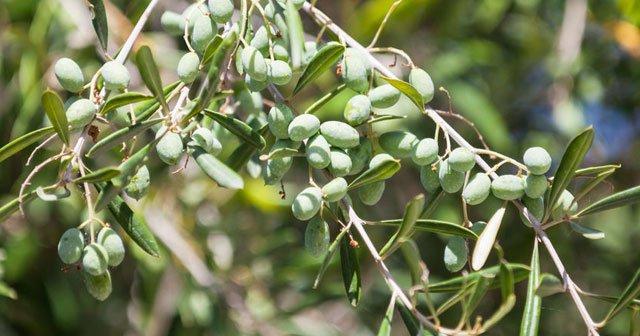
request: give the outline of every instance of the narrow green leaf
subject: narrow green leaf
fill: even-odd
[[[62,100],[56,93],[48,89],[43,94],[41,100],[43,108],[54,129],[60,138],[65,144],[69,145],[69,127]]]
[[[131,104],[148,100],[152,99],[154,97],[137,92],[124,92],[111,97],[107,101],[102,107],[99,113],[103,115],[114,109]]]
[[[392,323],[393,316],[395,308],[395,296],[393,296],[392,299],[389,304],[378,331],[377,336],[389,336],[391,335]]]
[[[329,42],[319,50],[316,53],[305,68],[293,91],[294,96],[307,85],[315,80],[323,73],[335,65],[344,53],[346,47],[336,42]],[[341,85],[335,94],[339,93],[345,87]],[[332,98],[336,94],[329,96],[328,99]]]
[[[241,145],[236,148],[228,158],[226,163],[229,167],[235,171],[237,171],[243,167],[253,155],[257,150],[254,146],[247,142],[243,142]],[[268,125],[265,125],[257,131],[261,136],[266,137],[273,136],[268,130]]]
[[[490,277],[484,276],[480,276],[474,281],[475,283],[474,287],[472,288],[470,297],[466,301],[463,306],[463,320],[469,319],[477,308],[480,303],[482,299],[486,294],[490,286],[494,281],[495,276]]]
[[[358,257],[355,249],[350,246],[348,239],[342,239],[340,243],[340,251],[342,275],[347,297],[350,303],[354,307],[358,305],[361,295],[361,277]]]
[[[150,117],[157,111],[161,104],[155,99],[153,100],[149,100],[136,105],[134,109],[134,113],[138,122],[146,120]],[[163,92],[166,101],[169,97],[174,91],[181,83],[181,81],[176,81],[164,87]]]
[[[36,194],[41,200],[49,202],[59,201],[60,200],[66,198],[70,196],[70,192],[68,188],[63,188],[61,192],[47,193],[43,187],[37,187],[35,191],[36,191]]]
[[[401,80],[383,76],[379,76],[384,80],[393,86],[410,99],[418,108],[421,112],[424,108],[424,101],[421,94],[409,83]]]
[[[619,164],[608,164],[610,165],[606,165],[589,167],[582,168],[575,171],[575,176],[581,176],[596,175],[603,172],[612,170],[614,171],[620,168],[622,166]]]
[[[11,141],[7,144],[0,148],[0,162],[1,162],[15,154],[34,143],[40,141],[45,137],[54,133],[54,127],[50,126],[49,127],[41,128],[28,133],[21,136]]]
[[[220,125],[228,130],[232,133],[237,136],[242,140],[251,144],[258,149],[262,149],[265,145],[265,141],[263,137],[257,132],[253,130],[250,126],[243,122],[237,119],[228,116],[221,113],[205,109],[205,115],[206,115],[221,124]]]
[[[351,182],[348,188],[349,190],[353,190],[372,183],[385,180],[391,177],[397,173],[401,166],[399,160],[387,160],[374,167],[370,168],[361,174]]]
[[[545,273],[540,276],[539,282],[535,291],[537,296],[539,296],[542,298],[556,294],[565,292],[564,284],[562,282],[556,275]]]
[[[621,310],[625,307],[640,294],[640,269],[638,269],[615,304],[609,311],[603,321],[606,323],[608,321],[612,318]]]
[[[409,308],[404,305],[399,301],[396,306],[405,325],[410,335],[415,336],[434,336],[430,331],[424,330],[419,321],[415,317]]]
[[[201,66],[206,66],[213,58],[213,57],[220,47],[222,45],[223,39],[219,34],[215,34],[217,35],[210,41],[205,49],[205,50],[202,57]]]
[[[575,232],[581,235],[585,238],[595,240],[597,240],[605,238],[605,233],[601,231],[588,227],[579,224],[575,222],[572,221],[568,224],[570,224],[570,228]]]
[[[136,65],[145,84],[154,96],[160,103],[164,111],[170,111],[164,96],[161,78],[156,64],[150,49],[148,46],[143,46],[136,52]]]
[[[527,294],[522,318],[520,328],[519,336],[535,336],[538,334],[538,330],[541,307],[541,296],[536,293],[540,279],[539,251],[537,239],[535,240],[531,259],[530,268],[531,270],[529,274],[527,288]]]
[[[615,168],[610,168],[610,169],[599,172],[590,180],[581,187],[579,191],[575,194],[575,198],[576,202],[581,199],[599,184],[612,174],[615,172]]]
[[[16,300],[18,296],[16,291],[3,281],[0,281],[0,296],[2,296],[7,297],[11,299]]]
[[[102,182],[110,180],[120,175],[121,171],[116,167],[105,167],[75,179],[71,182],[78,183],[86,183],[84,182],[91,183]]]
[[[420,215],[424,207],[425,202],[425,198],[423,194],[419,194],[406,204],[402,221],[396,232],[380,251],[380,254],[383,258],[393,251],[404,242],[409,239],[411,234],[414,230],[414,226]]]
[[[470,273],[465,276],[461,276],[435,283],[429,283],[429,291],[432,293],[455,292],[461,289],[465,283],[466,283],[478,280],[480,276],[490,277],[495,279],[491,282],[490,288],[498,288],[500,285],[495,276],[499,273],[499,266],[493,266],[482,270]],[[513,272],[514,278],[514,283],[517,283],[527,279],[529,272],[529,267],[523,264],[509,263],[506,266]]]
[[[286,1],[285,8],[285,20],[289,35],[289,42],[291,61],[294,70],[299,68],[302,63],[303,52],[305,39],[301,18],[299,13],[292,1]]]
[[[640,186],[636,186],[613,194],[606,197],[592,204],[581,210],[577,215],[580,216],[587,215],[635,203],[640,202]]]
[[[406,117],[407,116],[397,115],[392,115],[380,114],[376,115],[367,121],[367,123],[372,124],[378,122],[386,121],[390,120],[405,119]]]
[[[95,154],[99,153],[112,148],[140,134],[144,131],[159,123],[164,120],[161,118],[144,121],[115,131],[99,141],[87,151],[86,156],[90,157]]]
[[[442,234],[446,234],[464,237],[466,238],[477,239],[478,237],[474,232],[469,229],[458,224],[444,221],[429,219],[417,219],[414,229],[418,231],[423,231]],[[398,226],[402,223],[402,219],[392,219],[388,220],[385,220],[373,223],[373,225],[394,226]]]
[[[107,16],[104,5],[103,0],[88,0],[91,5],[92,17],[92,24],[96,33],[99,42],[103,50],[107,52],[108,38],[108,25]]]
[[[573,139],[569,144],[565,152],[558,168],[555,172],[551,190],[549,193],[548,202],[545,202],[547,206],[545,210],[545,214],[544,218],[546,219],[563,191],[567,188],[573,177],[577,168],[581,164],[593,141],[594,135],[593,127],[589,127]]]
[[[503,261],[500,265],[499,279],[500,281],[501,294],[503,301],[507,299],[514,291],[514,283],[513,274],[510,269],[506,265]]]
[[[409,240],[400,246],[400,250],[402,254],[406,264],[408,265],[412,280],[412,284],[415,286],[419,285],[423,287],[423,290],[426,294],[428,291],[428,274],[427,269],[425,264],[422,260],[417,246],[413,240]]]
[[[333,257],[337,251],[341,241],[347,232],[348,230],[343,229],[339,233],[334,240],[330,245],[328,250],[324,258],[313,285],[313,289],[317,289],[324,274],[328,268]]]
[[[18,197],[8,202],[1,207],[0,208],[0,222],[2,222],[19,209],[19,197]],[[30,192],[23,195],[23,200],[22,200],[25,205],[31,201],[36,198],[36,190]]]
[[[484,323],[481,330],[484,332],[492,327],[505,317],[512,309],[514,307],[516,300],[515,294],[511,294],[506,300],[504,300],[500,306]]]
[[[277,159],[291,157],[300,156],[301,154],[303,155],[305,154],[296,149],[290,148],[285,148],[287,147],[283,148],[279,148],[270,152],[271,153],[260,156],[260,159],[264,161],[271,159]]]
[[[241,189],[245,186],[242,177],[233,170],[220,161],[214,156],[206,152],[205,150],[198,146],[193,146],[193,151],[192,155],[199,166],[204,172],[221,186],[230,189]]]
[[[109,211],[116,221],[133,241],[143,250],[154,257],[159,257],[160,254],[158,245],[153,235],[149,229],[143,217],[136,215],[123,199],[119,196],[116,196],[108,205],[108,209]]]
[[[345,89],[346,89],[346,84],[340,84],[340,85],[322,97],[318,99],[304,111],[304,114],[311,114],[315,112],[331,100]]]

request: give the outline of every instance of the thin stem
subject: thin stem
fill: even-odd
[[[414,68],[415,66],[410,56],[403,51],[399,49],[392,47],[371,47],[367,49],[373,53],[389,53],[401,56],[405,61],[407,66]]]
[[[516,160],[505,155],[491,150],[474,148],[472,151],[476,154],[481,155],[490,155],[499,158],[512,164],[517,167],[521,170],[527,172],[528,172],[528,170],[526,166]]]
[[[275,59],[273,49],[273,35],[271,29],[271,24],[265,13],[264,9],[263,8],[257,0],[251,0],[252,2],[252,7],[253,5],[257,9],[261,16],[267,33],[268,43],[269,52],[270,58],[272,61]]]
[[[384,18],[372,40],[368,47],[369,48],[370,48],[374,47],[381,33],[386,25],[389,18],[395,10],[397,7],[402,1],[403,0],[396,0],[389,8]]]
[[[313,113],[323,106],[346,88],[346,84],[342,84],[337,87],[316,101],[303,112],[305,114],[309,114]]]
[[[159,0],[151,0],[137,22],[115,59],[118,63],[124,63],[130,52],[135,42],[142,30],[155,6],[158,4]]]

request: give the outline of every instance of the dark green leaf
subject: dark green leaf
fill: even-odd
[[[509,269],[503,261],[500,265],[499,279],[500,283],[501,293],[503,301],[507,299],[514,291],[514,284],[513,273]]]
[[[402,221],[397,230],[388,242],[384,246],[379,253],[383,258],[396,249],[400,245],[410,238],[410,235],[413,233],[414,227],[424,207],[425,202],[425,198],[423,194],[419,194],[406,204]]]
[[[13,140],[1,148],[0,149],[0,162],[1,162],[34,143],[39,141],[45,137],[54,133],[54,127],[50,126],[49,127],[41,128],[28,133],[21,136]]]
[[[391,334],[392,322],[395,306],[395,296],[393,296],[392,299],[389,304],[378,331],[377,336],[390,336]]]
[[[490,288],[496,288],[500,285],[496,276],[499,272],[499,266],[493,266],[482,270],[470,273],[465,276],[461,276],[435,283],[431,283],[428,290],[432,293],[447,292],[454,292],[460,290],[463,286],[466,283],[478,280],[481,275],[489,278],[493,278]],[[514,277],[514,284],[527,279],[529,272],[529,266],[522,264],[508,263],[507,266],[513,273]]]
[[[314,282],[313,289],[317,289],[321,280],[329,265],[333,257],[337,251],[341,241],[348,230],[341,230],[334,240],[330,245],[328,250],[323,260],[323,262],[319,270]]]
[[[142,249],[149,254],[156,257],[160,255],[158,245],[153,235],[149,229],[143,217],[136,215],[120,196],[116,196],[108,205],[108,210],[117,222],[134,242]]]
[[[305,68],[293,91],[294,96],[307,85],[319,77],[323,73],[335,65],[344,53],[346,47],[336,42],[329,42],[319,50],[316,53]],[[337,95],[345,86],[339,86],[340,90],[335,90]],[[330,95],[327,100],[331,98],[336,95]]]
[[[400,251],[401,251],[406,264],[408,265],[412,280],[412,284],[415,286],[418,285],[422,286],[424,291],[428,293],[428,285],[427,281],[428,277],[428,274],[425,263],[422,260],[417,246],[415,242],[410,240],[400,246]]]
[[[157,118],[132,125],[118,130],[112,133],[100,140],[92,147],[89,150],[86,154],[87,157],[91,157],[92,155],[112,148],[138,135],[144,131],[159,123],[164,120],[161,118]]]
[[[231,189],[241,189],[245,186],[241,176],[239,175],[233,170],[220,161],[214,156],[206,152],[205,150],[198,146],[193,146],[193,151],[192,155],[199,166],[204,172],[221,186]]]
[[[252,145],[247,142],[244,142],[234,150],[227,160],[227,165],[235,171],[238,171],[241,167],[245,165],[257,149]],[[262,136],[273,136],[268,130],[268,125],[265,125],[260,129],[256,131]]]
[[[635,203],[640,202],[640,186],[636,186],[613,194],[606,197],[588,206],[579,212],[577,216],[581,216],[612,209],[623,206]]]
[[[640,294],[640,269],[638,269],[631,280],[630,280],[625,289],[614,305],[609,311],[604,319],[605,323],[615,316],[617,313],[625,307]]]
[[[19,209],[20,201],[18,197],[0,207],[0,222],[2,222],[12,214]],[[30,192],[23,195],[22,203],[26,205],[36,197],[36,190]]]
[[[536,293],[540,277],[539,255],[538,244],[535,240],[531,258],[530,271],[528,280],[526,301],[520,327],[520,336],[535,336],[538,334],[538,330],[541,307],[541,297]]]
[[[361,282],[360,269],[358,257],[355,249],[350,246],[349,239],[342,239],[340,243],[340,252],[342,276],[348,300],[352,306],[357,306],[361,296]]]
[[[469,229],[458,224],[444,221],[429,219],[418,219],[414,227],[415,230],[436,233],[453,235],[468,238],[476,239],[479,237],[474,232]],[[392,219],[388,220],[385,220],[373,223],[375,225],[394,226],[398,226],[402,223],[402,219]]]
[[[410,336],[432,336],[433,334],[423,329],[419,321],[415,317],[409,308],[408,308],[399,301],[396,306],[405,325],[408,331]]]
[[[105,104],[102,107],[99,113],[103,115],[114,109],[131,104],[148,100],[152,99],[153,97],[137,92],[124,92],[109,98]]]
[[[65,144],[69,145],[69,127],[62,100],[55,92],[47,89],[43,94],[41,102],[44,110],[54,129],[60,138]]]
[[[97,170],[86,175],[75,179],[71,182],[78,183],[86,183],[84,182],[91,183],[102,182],[110,180],[120,175],[121,171],[116,167],[106,167]]]
[[[418,108],[421,112],[424,108],[424,101],[421,94],[410,84],[406,82],[401,80],[383,76],[379,76],[384,80],[393,86],[410,99]]]
[[[158,69],[150,49],[148,46],[143,46],[136,52],[136,65],[145,84],[159,102],[164,111],[168,112],[169,110],[163,91],[162,83]]]
[[[242,140],[249,143],[258,149],[262,149],[265,145],[265,141],[263,137],[257,132],[253,130],[250,126],[243,122],[237,119],[228,116],[221,113],[205,109],[205,114],[214,120],[218,122],[221,126],[225,128],[237,136]]]
[[[97,36],[101,46],[104,51],[107,51],[108,37],[108,24],[107,17],[103,1],[101,0],[89,0],[92,8],[92,23]]]
[[[217,51],[220,47],[223,41],[223,38],[218,33],[208,44],[203,54],[201,64],[203,66],[207,65],[213,58],[213,57]]]
[[[385,180],[393,176],[399,170],[401,166],[399,160],[386,160],[380,164],[367,170],[359,175],[358,177],[351,182],[348,188],[349,190],[353,190],[372,183]]]
[[[558,168],[555,173],[551,190],[549,193],[548,202],[546,202],[545,219],[546,219],[563,191],[567,188],[573,177],[577,168],[582,162],[593,141],[594,135],[593,127],[589,127],[573,139],[569,144],[565,152]]]

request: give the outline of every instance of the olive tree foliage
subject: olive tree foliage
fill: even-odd
[[[295,159],[308,166],[308,186],[296,195],[282,195],[293,199],[291,210],[295,218],[306,223],[304,245],[309,254],[323,259],[314,286],[318,286],[332,259],[339,257],[347,300],[356,307],[364,294],[359,263],[372,259],[389,289],[389,307],[380,326],[380,335],[389,335],[395,309],[411,334],[469,335],[486,333],[519,303],[524,306],[520,335],[537,335],[542,301],[548,295],[565,292],[574,303],[588,333],[593,335],[620,312],[639,309],[635,300],[640,288],[640,272],[635,275],[623,292],[614,297],[585,292],[576,286],[545,231],[560,224],[569,225],[579,235],[596,240],[604,234],[579,223],[585,216],[640,201],[640,187],[619,191],[587,205],[582,198],[620,167],[613,164],[590,167],[580,166],[593,141],[594,131],[591,127],[574,136],[554,172],[550,155],[541,147],[530,148],[518,159],[492,150],[480,139],[481,147],[472,146],[442,116],[465,117],[428,107],[436,88],[427,71],[415,65],[405,51],[376,45],[387,19],[400,1],[393,2],[371,43],[365,48],[346,33],[312,3],[298,0],[220,0],[198,1],[181,13],[163,12],[161,21],[167,35],[182,36],[186,51],[176,68],[179,82],[163,83],[152,49],[144,45],[133,52],[133,44],[159,1],[151,1],[118,54],[88,77],[73,59],[59,58],[53,68],[60,85],[75,97],[66,104],[55,91],[45,90],[40,104],[51,125],[17,137],[0,148],[0,162],[35,145],[32,155],[46,146],[57,146],[57,153],[31,165],[16,198],[0,207],[0,220],[25,210],[26,203],[37,201],[55,202],[77,193],[85,200],[86,220],[63,233],[57,246],[60,262],[80,268],[87,292],[98,300],[107,300],[112,290],[111,274],[126,256],[121,234],[152,256],[160,256],[160,247],[133,199],[143,199],[152,181],[171,176],[151,178],[146,163],[155,157],[171,167],[175,175],[193,162],[216,185],[233,190],[245,188],[245,176],[261,177],[266,185],[281,185]],[[415,165],[424,193],[415,196],[406,204],[403,217],[374,221],[364,220],[352,205],[376,206],[402,165]],[[498,237],[504,215],[508,208],[520,212],[522,223],[534,231],[530,265],[506,261]],[[447,237],[443,261],[451,278],[438,282],[430,281],[427,267],[413,238],[422,234],[440,234]],[[435,123],[435,135],[421,139],[401,128],[378,134],[371,125],[403,117],[401,98],[423,111],[423,123]],[[304,109],[296,105],[294,97],[323,76],[338,76],[338,85]],[[430,218],[444,194],[459,195],[463,222],[458,224]],[[342,119],[322,121],[313,114],[346,89],[356,94],[345,104]],[[108,22],[102,1],[88,1],[101,51],[107,50]],[[412,282],[411,288],[402,288],[386,264],[387,257],[399,253]],[[583,301],[585,295],[611,302],[610,312],[599,321],[593,319]],[[475,310],[490,290],[500,290],[502,302],[489,316],[478,316]],[[503,201],[500,208],[480,218],[470,218],[467,209],[485,202],[491,196]],[[393,227],[395,231],[383,244],[375,244],[367,232],[375,226]],[[129,89],[131,76],[124,63],[134,63],[148,93]],[[33,185],[35,175],[54,166],[58,169],[57,178],[44,185]],[[557,275],[541,272],[539,258],[544,248],[557,269]],[[442,325],[439,316],[459,306],[459,324]],[[393,72],[376,58],[382,52],[399,58]],[[526,297],[516,298],[513,285],[526,281]],[[575,178],[589,179],[578,190],[567,189]],[[431,294],[444,292],[450,299],[436,305]],[[16,293],[2,282],[2,293],[11,297]],[[303,17],[317,26],[304,30]],[[486,265],[492,252],[499,263]],[[227,132],[233,135],[233,141],[219,135]]]

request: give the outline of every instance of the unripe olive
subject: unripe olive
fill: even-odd
[[[343,115],[345,119],[349,124],[354,126],[359,125],[365,122],[369,117],[371,113],[371,103],[368,97],[365,95],[360,94],[352,97],[348,101],[345,106],[344,110]]]
[[[537,175],[529,174],[525,179],[525,192],[528,197],[533,198],[537,198],[543,196],[548,188],[548,184],[546,176],[542,175]]]
[[[434,85],[431,78],[427,72],[422,69],[418,68],[414,68],[410,71],[409,78],[409,82],[422,96],[425,104],[429,102],[433,99],[434,93]]]
[[[161,17],[161,24],[164,30],[168,33],[175,36],[179,36],[184,34],[185,22],[184,17],[177,13],[170,11],[165,11]]]
[[[368,205],[374,205],[379,202],[384,192],[385,188],[385,181],[376,181],[378,182],[371,183],[363,186],[357,189],[358,195],[363,204]]]
[[[467,204],[472,205],[476,205],[481,203],[489,196],[491,188],[491,181],[487,174],[483,173],[476,173],[467,184],[462,193],[462,197]]]
[[[526,150],[523,156],[523,162],[531,174],[540,175],[545,174],[549,169],[551,165],[551,157],[545,149],[541,147],[533,147]]]
[[[123,243],[119,236],[113,229],[104,227],[106,228],[102,228],[98,234],[96,241],[105,249],[108,255],[108,262],[109,266],[118,266],[122,261],[124,259],[125,251]]]
[[[197,78],[199,71],[200,57],[194,52],[189,52],[182,56],[178,64],[177,68],[177,72],[180,80],[186,84],[190,84]]]
[[[255,32],[251,40],[250,45],[251,46],[261,51],[267,51],[269,46],[269,40],[268,33],[265,26],[261,26]]]
[[[373,151],[371,141],[366,138],[362,138],[359,145],[353,148],[350,148],[345,150],[351,159],[352,163],[352,167],[348,175],[352,175],[359,174],[367,165],[371,156]]]
[[[439,170],[438,174],[441,186],[444,191],[448,193],[453,193],[457,192],[461,189],[464,184],[464,180],[465,174],[461,172],[452,169],[448,163],[448,160],[445,160],[440,163]]]
[[[287,48],[285,47],[281,41],[279,41],[273,45],[273,50],[274,56],[276,60],[280,60],[286,62],[288,62],[290,58]]]
[[[70,105],[66,111],[66,115],[68,122],[72,129],[75,129],[83,127],[88,124],[92,121],[97,111],[95,104],[88,99],[79,99]]]
[[[391,131],[380,135],[379,139],[379,143],[382,148],[388,153],[397,158],[406,158],[411,156],[414,148],[417,144],[418,140],[416,136],[409,132],[405,131]]]
[[[369,164],[369,168],[374,168],[379,166],[383,163],[387,161],[396,161],[393,157],[386,153],[381,153],[376,155],[370,160]]]
[[[112,291],[112,283],[110,273],[107,271],[99,275],[92,275],[88,273],[84,273],[83,277],[83,281],[88,292],[91,295],[98,300],[103,301],[108,298]]]
[[[215,23],[209,16],[201,15],[194,21],[193,31],[191,35],[191,44],[194,49],[199,53],[203,53],[209,43],[214,37],[216,33],[217,27]]]
[[[194,143],[203,149],[207,152],[215,156],[219,154],[222,150],[222,146],[218,139],[214,136],[212,131],[209,128],[199,127],[192,133],[191,138]]]
[[[57,247],[59,256],[62,261],[67,264],[71,264],[75,263],[81,259],[84,246],[84,237],[81,231],[75,228],[72,228],[65,231],[61,237],[58,243]]]
[[[466,172],[470,170],[474,167],[475,163],[475,156],[472,152],[467,149],[462,147],[458,147],[451,152],[448,159],[449,164],[452,169],[462,172]]]
[[[323,169],[329,166],[331,162],[331,148],[329,144],[326,140],[322,135],[318,134],[310,139],[307,143],[306,148],[306,155],[308,163],[314,168],[319,169]]]
[[[465,240],[461,237],[457,236],[453,236],[448,239],[444,252],[444,260],[445,266],[449,272],[457,272],[461,270],[467,262],[468,256],[469,251]]]
[[[159,158],[165,163],[169,165],[173,165],[177,164],[179,160],[182,155],[184,148],[181,136],[177,133],[171,132],[173,131],[169,131],[156,143],[156,150]],[[158,136],[165,132],[162,127],[157,133],[157,137]]]
[[[279,181],[288,171],[291,167],[293,162],[293,157],[282,157],[280,158],[269,159],[267,162],[266,168],[264,172],[265,181],[267,185],[273,184]],[[300,146],[298,142],[294,142],[288,139],[277,139],[270,151],[274,151],[283,148],[289,148],[296,149]]]
[[[258,92],[264,90],[267,86],[268,84],[266,80],[261,81],[257,80],[249,75],[250,74],[246,74],[245,77],[245,82],[247,89],[248,89],[253,92]]]
[[[130,80],[130,76],[128,71],[125,66],[120,63],[116,61],[109,61],[102,66],[101,71],[102,76],[104,80],[105,87],[109,90],[115,90],[117,91],[122,90],[128,87]]]
[[[244,48],[242,52],[242,63],[245,70],[252,78],[259,81],[263,81],[267,80],[267,65],[264,58],[259,50],[249,45]]]
[[[440,182],[437,170],[434,170],[431,165],[427,165],[420,168],[420,180],[422,185],[427,192],[432,193],[436,191],[440,186]]]
[[[551,212],[553,220],[560,220],[566,216],[570,216],[575,214],[578,210],[578,206],[577,202],[574,202],[574,197],[572,193],[565,189],[561,194],[556,203],[553,207]]]
[[[439,150],[437,141],[431,138],[426,138],[421,140],[417,143],[413,149],[412,156],[413,162],[420,166],[429,165],[436,161],[438,158],[438,152]]]
[[[389,84],[384,84],[373,89],[369,91],[368,95],[370,99],[372,106],[376,108],[387,108],[392,106],[397,103],[400,97],[400,91],[393,86]]]
[[[283,8],[287,8],[284,6],[286,6],[285,1],[290,1],[293,3],[294,7],[294,8],[299,10],[303,5],[305,1],[306,0],[277,0]]]
[[[83,266],[83,270],[88,273],[95,276],[103,274],[107,269],[109,262],[108,258],[108,254],[104,247],[96,243],[92,243],[84,248],[83,253],[82,262]]]
[[[513,200],[521,198],[524,194],[524,181],[521,177],[514,175],[502,175],[493,180],[491,187],[492,192],[494,196],[500,199],[505,200]]]
[[[307,220],[311,218],[316,215],[320,208],[322,203],[322,192],[320,188],[314,187],[308,187],[298,194],[295,198],[292,204],[292,210],[293,214],[297,219],[302,220]]]
[[[230,0],[208,0],[208,7],[212,17],[217,22],[222,24],[228,22],[231,18],[233,14],[234,8],[233,2]]]
[[[312,136],[317,133],[320,127],[320,123],[319,119],[315,116],[311,114],[303,114],[295,117],[290,123],[288,127],[288,133],[291,140],[297,141],[301,141],[306,139]]]
[[[330,155],[331,159],[329,167],[328,166],[329,170],[333,175],[338,177],[345,176],[348,174],[352,167],[352,163],[350,157],[342,149],[336,148],[331,148]]]
[[[131,125],[130,112],[130,106],[123,106],[118,108],[110,110],[105,116],[115,127],[120,128],[127,127]]]
[[[344,53],[341,72],[344,82],[348,87],[357,92],[362,93],[366,92],[369,86],[368,72],[369,73],[367,64],[360,52],[352,48],[347,48]]]
[[[125,188],[126,194],[135,199],[139,199],[143,197],[147,193],[150,183],[150,178],[149,171],[146,165],[142,165],[137,171],[135,175],[134,174]]]
[[[320,218],[316,217],[311,220],[307,225],[305,232],[305,248],[313,257],[318,258],[322,256],[327,253],[329,247],[330,241],[330,236],[328,224]]]
[[[60,84],[65,90],[75,93],[81,91],[84,85],[84,76],[81,69],[77,63],[72,60],[68,58],[61,58],[55,63],[54,68],[54,73]]]
[[[331,145],[344,149],[351,148],[358,146],[359,142],[359,135],[356,129],[349,125],[343,122],[337,121],[327,121],[322,123],[320,127],[320,132]]]
[[[544,201],[543,197],[532,198],[525,196],[522,199],[523,204],[528,210],[536,219],[541,220],[544,214]],[[530,227],[532,226],[530,222],[526,219],[522,213],[519,213],[522,221],[524,224]]]
[[[183,20],[188,19],[188,28],[191,33],[193,33],[194,26],[196,21],[201,17],[208,17],[208,8],[206,8],[197,3],[194,3],[185,8],[182,14]]]
[[[275,60],[268,63],[268,80],[277,85],[284,85],[288,84],[291,80],[292,76],[292,72],[291,68],[288,63],[281,60]]]
[[[326,201],[331,202],[336,202],[342,199],[347,194],[348,184],[344,178],[340,177],[336,177],[336,178],[324,185],[321,190],[323,194]]]

